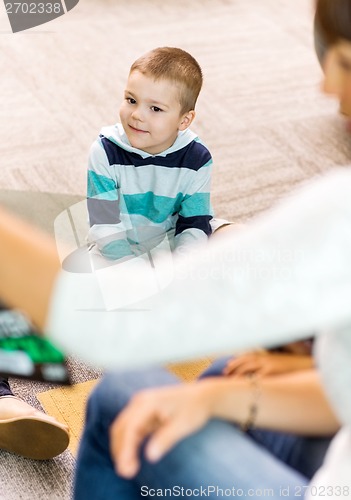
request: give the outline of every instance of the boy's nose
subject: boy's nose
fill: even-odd
[[[134,119],[138,121],[142,121],[143,119],[143,117],[141,109],[139,107],[135,107],[132,113],[133,120]]]

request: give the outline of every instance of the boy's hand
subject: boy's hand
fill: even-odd
[[[309,368],[313,367],[313,360],[311,356],[307,355],[298,355],[283,353],[264,351],[255,351],[230,359],[223,371],[223,375],[240,376],[245,376],[251,374],[255,374],[259,376],[275,375]]]
[[[150,437],[145,449],[146,458],[152,462],[156,462],[179,441],[198,430],[206,424],[210,417],[210,409],[211,399],[206,394],[206,384],[193,383],[184,385],[144,390],[133,397],[129,403],[114,421],[110,429],[110,443],[111,455],[118,474],[126,478],[131,478],[138,472],[140,464],[139,459],[139,449],[145,438]]]

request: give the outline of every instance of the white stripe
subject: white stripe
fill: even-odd
[[[152,191],[155,195],[173,198],[180,192],[191,195],[197,192],[209,192],[211,167],[205,167],[197,171],[185,169],[173,168],[151,165],[136,168],[132,166],[119,165],[114,167],[115,173],[115,177],[119,186],[122,186],[123,193],[132,195]]]
[[[88,169],[94,172],[98,175],[104,176],[108,178],[114,178],[114,168],[110,166],[106,153],[99,139],[98,139],[91,145],[88,163]]]

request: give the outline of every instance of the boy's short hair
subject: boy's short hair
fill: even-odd
[[[315,25],[316,31],[320,34],[327,45],[328,46],[334,45],[339,39],[345,39],[351,42],[351,0],[317,0],[315,19]]]
[[[199,94],[201,89],[203,80],[202,71],[200,66],[193,56],[187,52],[179,48],[167,47],[160,47],[150,51],[139,58],[132,64],[130,72],[137,70],[143,74],[152,77],[156,80],[164,79],[179,85],[179,96],[182,114],[194,109]]]

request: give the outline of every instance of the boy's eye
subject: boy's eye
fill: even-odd
[[[155,112],[161,112],[162,110],[162,109],[156,106],[152,106],[151,109]]]
[[[136,104],[136,100],[134,98],[128,97],[126,99],[129,104]]]

